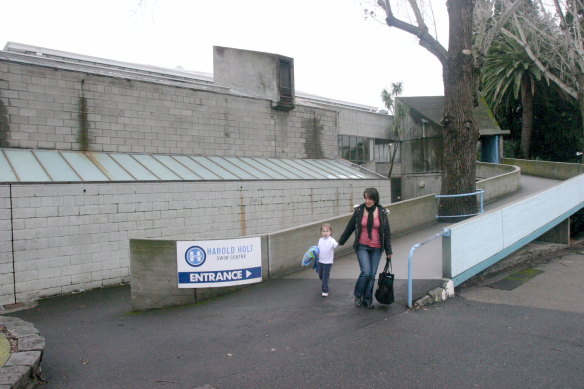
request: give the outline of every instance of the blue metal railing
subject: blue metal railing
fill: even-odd
[[[408,257],[408,285],[407,283],[408,291],[408,307],[412,308],[412,261],[415,250],[425,244],[438,238],[442,236],[450,236],[450,229],[443,229],[442,232],[436,234],[432,237],[424,241],[414,244],[410,250]]]
[[[450,215],[446,216],[436,215],[436,218],[449,218],[466,217],[475,216],[484,212],[484,189],[480,189],[471,193],[451,195],[436,195],[435,197],[436,199],[445,198],[449,198],[462,197],[479,195],[479,211],[478,213],[462,215]]]

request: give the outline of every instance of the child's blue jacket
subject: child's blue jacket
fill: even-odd
[[[318,246],[311,246],[306,252],[303,257],[302,262],[302,266],[307,266],[311,264],[313,265],[313,268],[316,268],[317,266],[319,254],[319,250]]]

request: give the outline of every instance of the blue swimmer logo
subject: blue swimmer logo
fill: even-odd
[[[192,246],[185,252],[185,257],[186,261],[190,266],[197,267],[201,266],[206,260],[206,253],[204,249],[198,246]]]

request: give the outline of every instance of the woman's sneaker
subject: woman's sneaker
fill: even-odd
[[[359,307],[362,305],[362,300],[358,298],[355,298],[355,304],[358,308]]]
[[[328,292],[322,292],[322,297],[327,297],[328,296]]]

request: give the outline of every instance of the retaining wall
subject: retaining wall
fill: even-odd
[[[484,202],[487,203],[518,191],[520,187],[521,169],[516,166],[502,165],[498,164],[477,162],[476,173],[478,181],[476,185],[477,189],[481,189],[485,190],[484,195]]]
[[[518,166],[524,174],[561,180],[565,180],[584,173],[584,164],[541,161],[517,159],[503,158],[501,163],[511,165]]]
[[[250,286],[241,286],[210,288],[178,288],[176,240],[148,240],[136,239],[130,241],[132,308],[140,310],[193,303]],[[261,235],[262,247],[262,268],[263,280],[284,275],[301,269],[300,262],[306,249],[317,243],[320,225],[326,222],[331,224],[338,237],[343,230],[353,213],[348,213],[339,217],[329,218],[295,227]],[[433,195],[405,201],[387,206],[390,213],[390,221],[393,236],[421,226],[435,223],[436,203]],[[348,243],[338,252],[339,256],[352,251],[352,243]]]

